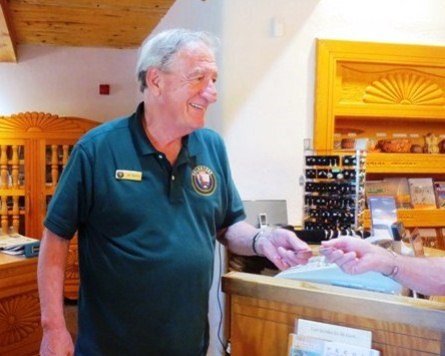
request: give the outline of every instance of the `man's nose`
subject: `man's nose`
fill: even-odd
[[[210,103],[212,103],[216,101],[217,99],[217,93],[216,84],[213,80],[209,80],[204,88],[202,92],[202,94],[206,100]]]

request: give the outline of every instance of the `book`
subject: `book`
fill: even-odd
[[[393,240],[392,227],[398,220],[397,214],[397,210],[396,201],[394,196],[375,196],[368,198],[368,206],[370,211],[371,221],[371,225],[372,235],[379,238],[384,239]]]
[[[445,181],[434,181],[433,186],[434,184],[434,189],[436,201],[436,207],[439,209],[445,209]]]
[[[389,186],[384,180],[366,180],[364,184],[365,186],[365,192],[366,196],[370,197],[371,196],[383,196],[392,195],[392,191],[390,191]]]
[[[436,209],[436,200],[432,178],[408,178],[411,200],[411,204],[413,208],[418,209]]]
[[[386,177],[381,180],[369,180],[365,181],[365,192],[366,198],[372,197],[389,196],[393,196],[396,202],[397,208],[407,209],[411,209],[411,198],[409,188],[408,180],[406,177],[394,178],[386,178]]]
[[[408,178],[404,177],[385,177],[383,180],[386,184],[388,190],[395,198],[397,208],[406,209],[411,209],[411,198],[409,188]]]

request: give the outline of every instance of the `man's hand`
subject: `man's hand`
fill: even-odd
[[[40,356],[70,356],[74,355],[74,347],[71,335],[65,327],[64,329],[50,330],[44,330],[43,336],[40,349]]]
[[[259,254],[263,255],[273,262],[278,269],[283,270],[295,265],[302,264],[306,264],[312,255],[312,250],[307,244],[307,243],[299,239],[292,231],[280,228],[274,229],[267,229],[263,232],[261,232],[256,242],[256,248]]]

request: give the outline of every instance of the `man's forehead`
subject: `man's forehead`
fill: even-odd
[[[203,48],[203,50],[197,50],[184,49],[180,50],[177,54],[177,60],[173,62],[173,68],[182,69],[187,68],[189,72],[206,72],[211,71],[217,73],[217,67],[216,60],[212,52],[208,49]]]

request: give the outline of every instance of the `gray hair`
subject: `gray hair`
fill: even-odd
[[[180,50],[193,43],[204,43],[214,54],[219,44],[219,39],[215,36],[207,32],[199,31],[195,31],[184,29],[172,29],[161,32],[153,37],[147,38],[142,45],[139,53],[139,57],[136,69],[141,92],[147,88],[145,76],[147,72],[150,68],[156,68],[162,70],[168,70],[172,63],[174,55]]]

